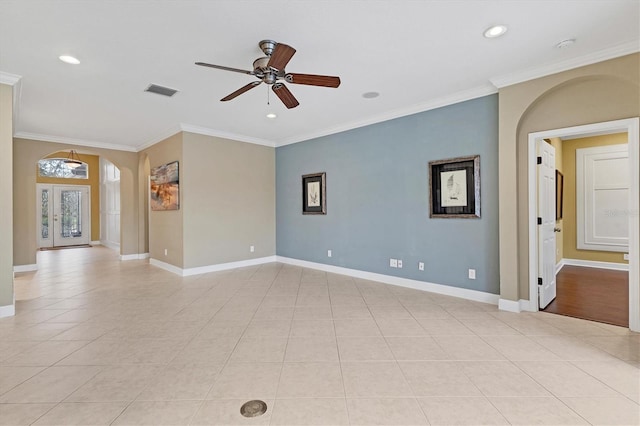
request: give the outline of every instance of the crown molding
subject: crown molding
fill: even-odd
[[[267,139],[257,138],[245,135],[237,134],[218,130],[186,123],[180,123],[180,127],[182,131],[192,133],[203,135],[216,137],[265,146],[271,147],[275,147],[276,143]]]
[[[138,152],[142,151],[170,137],[182,131],[181,125],[175,125],[170,128],[152,138],[147,139],[146,141],[141,144],[136,146],[135,149]]]
[[[470,100],[497,93],[496,88],[490,84],[454,93],[449,95],[434,99],[405,108],[393,110],[359,121],[353,122],[316,132],[290,138],[276,144],[276,148],[338,133],[386,121],[411,115]]]
[[[178,125],[171,128],[157,136],[148,140],[144,143],[135,147],[138,152],[148,148],[180,132],[185,132],[202,135],[216,137],[259,145],[267,146],[272,148],[276,146],[275,142],[264,139],[228,132],[218,130],[202,126],[199,126],[186,123],[179,123]]]
[[[122,151],[137,152],[137,148],[123,145],[104,143],[102,142],[79,139],[57,136],[25,132],[15,132],[14,138],[28,139],[41,141],[45,142],[60,143],[90,147]]]
[[[490,79],[491,83],[497,88],[501,88],[554,74],[572,69],[639,52],[640,48],[638,41],[632,41],[585,55],[567,60],[552,63],[501,76]]]
[[[0,84],[3,84],[13,86],[19,82],[22,78],[22,76],[0,71]]]

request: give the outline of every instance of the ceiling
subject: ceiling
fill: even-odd
[[[277,146],[325,135],[496,92],[502,86],[634,52],[640,51],[640,1],[632,0],[479,1],[475,0],[417,1],[241,1],[141,1],[47,1],[3,0],[0,40],[0,77],[5,80],[12,74],[22,77],[16,87],[18,108],[14,132],[16,136],[135,151],[182,130]],[[336,89],[287,84],[301,105],[288,111],[264,84],[226,103],[218,100],[254,80],[253,76],[194,66],[197,60],[251,71],[253,59],[263,56],[257,45],[261,39],[273,39],[298,49],[285,69],[290,72],[341,76],[342,85]],[[172,99],[143,91],[152,83],[180,90]],[[494,40],[483,37],[484,30],[495,23],[508,26],[508,33]],[[69,66],[57,58],[65,53],[79,58],[82,64]],[[577,41],[566,49],[555,48],[556,43],[573,37]],[[361,95],[374,90],[381,95],[369,100]],[[276,120],[265,117],[268,112],[277,114]]]

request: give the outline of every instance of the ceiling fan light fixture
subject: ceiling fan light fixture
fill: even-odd
[[[507,32],[508,28],[504,25],[494,25],[485,30],[484,35],[484,37],[489,38],[495,38],[499,37],[503,35]]]
[[[80,64],[80,61],[76,58],[72,56],[68,55],[62,55],[58,58],[62,61],[68,64],[76,65]]]
[[[68,157],[64,161],[65,165],[69,168],[71,169],[75,169],[83,165],[82,161],[80,161],[79,156],[75,150],[71,150]]]

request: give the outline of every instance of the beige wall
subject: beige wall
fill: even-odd
[[[36,232],[36,164],[38,160],[54,152],[75,149],[81,154],[92,154],[104,157],[116,165],[121,171],[121,240],[120,253],[124,255],[143,253],[144,243],[138,240],[138,176],[137,172],[138,162],[138,154],[133,152],[121,151],[56,143],[14,138],[13,145],[13,203],[14,221],[13,225],[14,239],[13,249],[14,259],[14,265],[25,265],[36,264],[36,249],[37,245]]]
[[[180,209],[172,211],[150,211],[148,228],[150,257],[183,269],[194,268],[275,255],[275,152],[274,148],[184,132],[170,137],[144,150],[141,154],[139,164],[144,173],[145,183],[149,173],[148,169],[179,160],[180,198]],[[252,244],[256,251],[251,253],[249,248]]]
[[[566,171],[565,178],[565,226],[564,257],[568,259],[573,259],[620,263],[628,264],[628,261],[623,259],[623,253],[617,252],[598,251],[590,250],[580,250],[577,248],[576,203],[576,149],[610,145],[627,144],[628,137],[627,133],[614,134],[569,140],[563,141],[563,156],[564,154],[563,166]]]
[[[503,88],[499,92],[499,180],[500,278],[501,298],[508,300],[529,299],[528,266],[528,191],[527,180],[528,172],[527,155],[528,133],[640,116],[640,54],[633,54]]]
[[[566,217],[566,208],[562,219],[556,220],[556,228],[560,229],[560,232],[555,233],[556,245],[556,265],[563,259],[564,252],[563,247],[565,234],[564,233],[564,217]],[[555,166],[558,171],[564,175],[563,168],[563,152],[562,147],[563,141],[559,138],[551,138],[549,141],[555,150]],[[562,207],[566,207],[566,196],[565,198],[565,202]]]
[[[91,202],[90,210],[91,214],[91,241],[100,241],[100,175],[99,157],[94,155],[84,154],[78,154],[79,160],[87,163],[88,171],[88,179],[75,179],[57,178],[43,177],[38,174],[36,164],[36,183],[67,185],[86,185],[90,186]],[[68,158],[69,152],[65,152],[59,152],[48,155],[47,158]]]
[[[13,219],[12,198],[4,196],[0,202],[0,308],[6,306],[13,305]],[[0,84],[0,151],[4,154],[0,156],[0,194],[12,194],[12,171],[13,165],[12,161],[13,107],[13,87],[5,84]]]
[[[184,224],[184,268],[190,268],[275,255],[275,148],[184,132],[182,180],[184,189],[183,195],[185,219]],[[249,248],[253,244],[256,252],[251,253]]]
[[[179,268],[183,268],[184,262],[184,254],[183,243],[184,237],[183,230],[185,203],[184,199],[185,187],[183,180],[185,169],[182,153],[183,149],[183,133],[178,133],[145,149],[141,154],[142,161],[148,160],[151,169],[158,166],[175,161],[179,161],[180,199],[180,206],[179,210],[157,211],[149,211],[149,253],[151,258],[170,264]],[[145,183],[148,177],[148,173],[145,177]],[[167,255],[163,254],[166,248]]]

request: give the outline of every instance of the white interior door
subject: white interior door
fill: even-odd
[[[555,213],[556,209],[555,190],[555,148],[543,140],[539,140],[537,146],[538,158],[538,238],[539,308],[544,309],[556,296],[556,283],[555,256],[556,250],[555,229]]]
[[[89,244],[91,231],[90,212],[90,187],[81,185],[56,185],[38,184],[37,210],[39,235],[39,247],[53,247]]]

